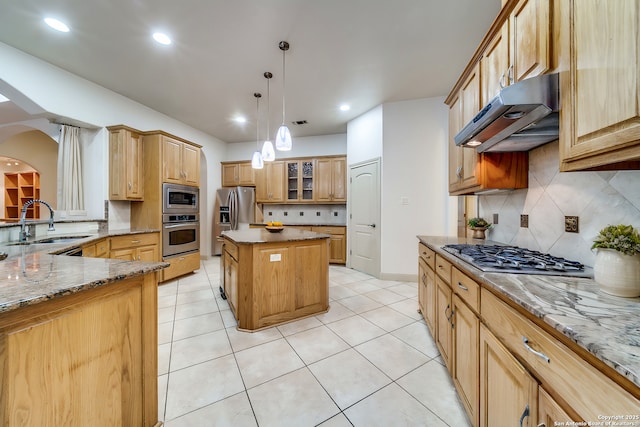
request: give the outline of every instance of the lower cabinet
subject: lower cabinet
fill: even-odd
[[[535,419],[537,415],[537,382],[518,361],[485,326],[480,325],[480,427],[505,427],[524,426],[531,427],[536,426]]]
[[[238,319],[238,264],[237,257],[238,249],[233,243],[226,241],[223,245],[224,269],[224,277],[223,282],[225,295],[236,320]]]
[[[157,262],[159,258],[159,237],[158,233],[146,233],[144,234],[135,234],[111,237],[110,250],[110,258],[126,260],[149,261]]]
[[[420,242],[418,266],[418,297],[420,310],[431,332],[449,372],[471,424],[475,427],[549,427],[572,421],[579,425],[598,421],[600,416],[608,414],[637,414],[640,407],[640,400],[623,388],[608,375],[571,347],[572,343],[559,338],[506,302],[465,274],[427,246]]]
[[[82,257],[104,258],[108,258],[110,254],[109,255],[110,239],[108,238],[104,238],[86,245],[82,246]]]
[[[170,257],[164,257],[162,261],[169,263],[169,267],[162,270],[162,281],[166,281],[174,278],[194,271],[200,269],[200,252],[198,252]]]
[[[331,236],[329,243],[329,263],[336,264],[346,264],[346,227],[338,226],[313,226],[310,231],[321,233],[330,234]]]

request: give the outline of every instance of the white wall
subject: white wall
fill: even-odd
[[[383,151],[383,106],[378,106],[373,109],[354,119],[348,122],[347,127],[347,160],[350,165],[377,158],[382,157]]]
[[[88,203],[87,210],[103,218],[104,202],[108,197],[108,132],[99,129],[109,125],[124,124],[143,131],[160,129],[203,146],[203,158],[206,163],[203,168],[207,173],[201,183],[201,192],[209,193],[220,186],[220,173],[219,162],[226,157],[226,143],[154,110],[2,43],[0,45],[0,89],[9,92],[19,92],[46,112],[47,117],[67,118],[94,126],[97,130],[85,147],[90,156],[82,156],[90,163],[84,169],[85,181],[91,183],[91,188],[85,191]],[[201,207],[201,223],[202,248],[211,248],[210,241],[213,206],[213,198],[208,198],[207,203]],[[110,203],[110,217],[124,218],[129,207],[128,203]],[[208,249],[202,254],[209,254]]]
[[[331,135],[327,135],[303,137],[293,137],[292,150],[288,152],[276,151],[276,159],[300,157],[308,157],[330,155],[345,155],[347,151],[347,134],[335,134]],[[256,141],[248,142],[228,144],[226,156],[225,160],[232,161],[251,160],[253,153],[258,149],[258,144]]]
[[[451,220],[449,212],[448,179],[447,166],[448,110],[441,97],[423,99],[383,104],[383,162],[381,233],[382,249],[381,270],[384,277],[400,277],[404,275],[417,275],[416,251],[417,247],[416,235],[447,235]]]

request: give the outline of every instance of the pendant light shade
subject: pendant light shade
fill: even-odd
[[[262,154],[259,148],[259,100],[262,94],[259,93],[254,93],[254,97],[256,98],[256,142],[258,149],[253,153],[252,160],[251,164],[253,169],[263,169],[264,165]]]
[[[290,132],[288,128],[285,124],[285,54],[289,47],[289,43],[285,41],[281,41],[279,44],[279,48],[283,51],[283,95],[282,106],[283,110],[282,117],[282,124],[276,133],[275,142],[276,149],[283,151],[290,151],[292,147],[292,143],[291,136]]]
[[[262,149],[262,159],[267,162],[275,160],[275,152],[274,147],[270,139],[270,125],[269,127],[270,119],[270,80],[273,76],[271,72],[265,72],[264,76],[267,80],[267,140],[264,141]]]

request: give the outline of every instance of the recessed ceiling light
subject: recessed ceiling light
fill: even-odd
[[[350,106],[346,104],[344,104],[339,107],[341,111],[346,111],[350,110]]]
[[[45,23],[55,30],[62,32],[69,32],[70,30],[68,26],[64,23],[58,20],[58,19],[48,17],[44,19]]]
[[[9,99],[1,94],[0,95],[0,103],[1,103],[9,101]]]
[[[238,116],[233,119],[233,120],[238,123],[246,123],[247,119],[245,117],[241,116]]]
[[[170,45],[172,42],[169,36],[164,33],[159,32],[155,32],[153,35],[154,40],[155,40],[159,43],[165,45]]]

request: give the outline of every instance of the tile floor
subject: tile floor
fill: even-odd
[[[384,281],[344,267],[330,266],[330,312],[254,333],[236,331],[234,318],[226,302],[219,295],[219,256],[202,261],[202,268],[194,274],[161,285],[158,292],[159,368],[158,384],[159,418],[167,427],[198,426],[322,427],[361,426],[469,426],[468,421],[436,347],[417,309],[417,283]]]

